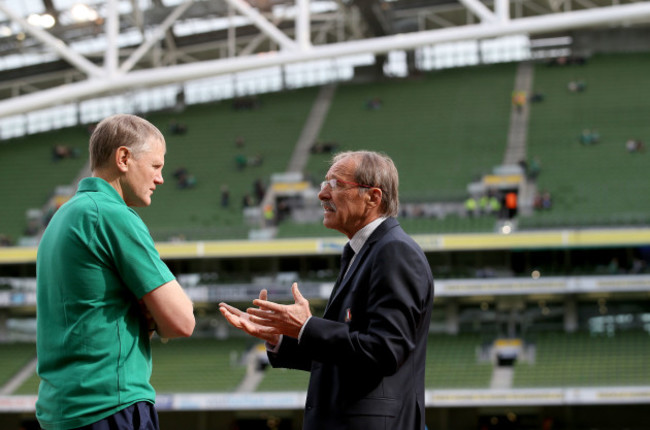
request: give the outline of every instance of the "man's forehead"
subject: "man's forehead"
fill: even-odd
[[[148,144],[153,148],[157,149],[162,148],[166,153],[166,143],[164,140],[160,139],[155,136],[151,136],[147,141]]]
[[[354,174],[354,165],[353,161],[354,161],[351,157],[347,157],[334,163],[330,168],[327,175],[329,177],[333,176],[350,175]]]

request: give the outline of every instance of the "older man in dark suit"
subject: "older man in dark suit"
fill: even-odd
[[[433,280],[428,262],[419,246],[404,232],[395,218],[398,211],[398,174],[392,160],[385,155],[367,151],[344,152],[335,156],[319,194],[324,210],[324,226],[343,232],[350,240],[343,251],[341,271],[322,318],[312,316],[308,302],[300,293],[296,283],[292,287],[295,304],[283,305],[268,301],[266,291],[260,292],[260,297],[246,313],[222,302],[220,309],[229,322],[250,334],[267,341],[268,354],[271,366],[301,369],[311,372],[303,428],[307,430],[413,430],[425,429],[424,384],[427,334],[433,302]]]

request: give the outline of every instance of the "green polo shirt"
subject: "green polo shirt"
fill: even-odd
[[[137,301],[146,294],[175,278],[161,260],[148,229],[135,211],[128,207],[113,187],[101,178],[85,178],[80,183],[77,193],[54,214],[40,242],[37,257],[37,336],[38,374],[41,379],[36,407],[37,417],[42,427],[49,430],[81,427],[102,419],[139,401],[155,402],[155,392],[149,381],[151,374],[151,353],[147,327]]]

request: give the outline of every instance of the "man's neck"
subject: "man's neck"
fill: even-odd
[[[117,174],[107,167],[102,169],[95,169],[92,173],[92,177],[96,177],[104,180],[110,184],[124,201],[124,196],[120,180],[121,176]]]

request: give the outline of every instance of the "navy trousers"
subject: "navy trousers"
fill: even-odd
[[[157,413],[153,405],[148,402],[138,402],[112,415],[94,423],[75,430],[159,430],[159,426]]]

